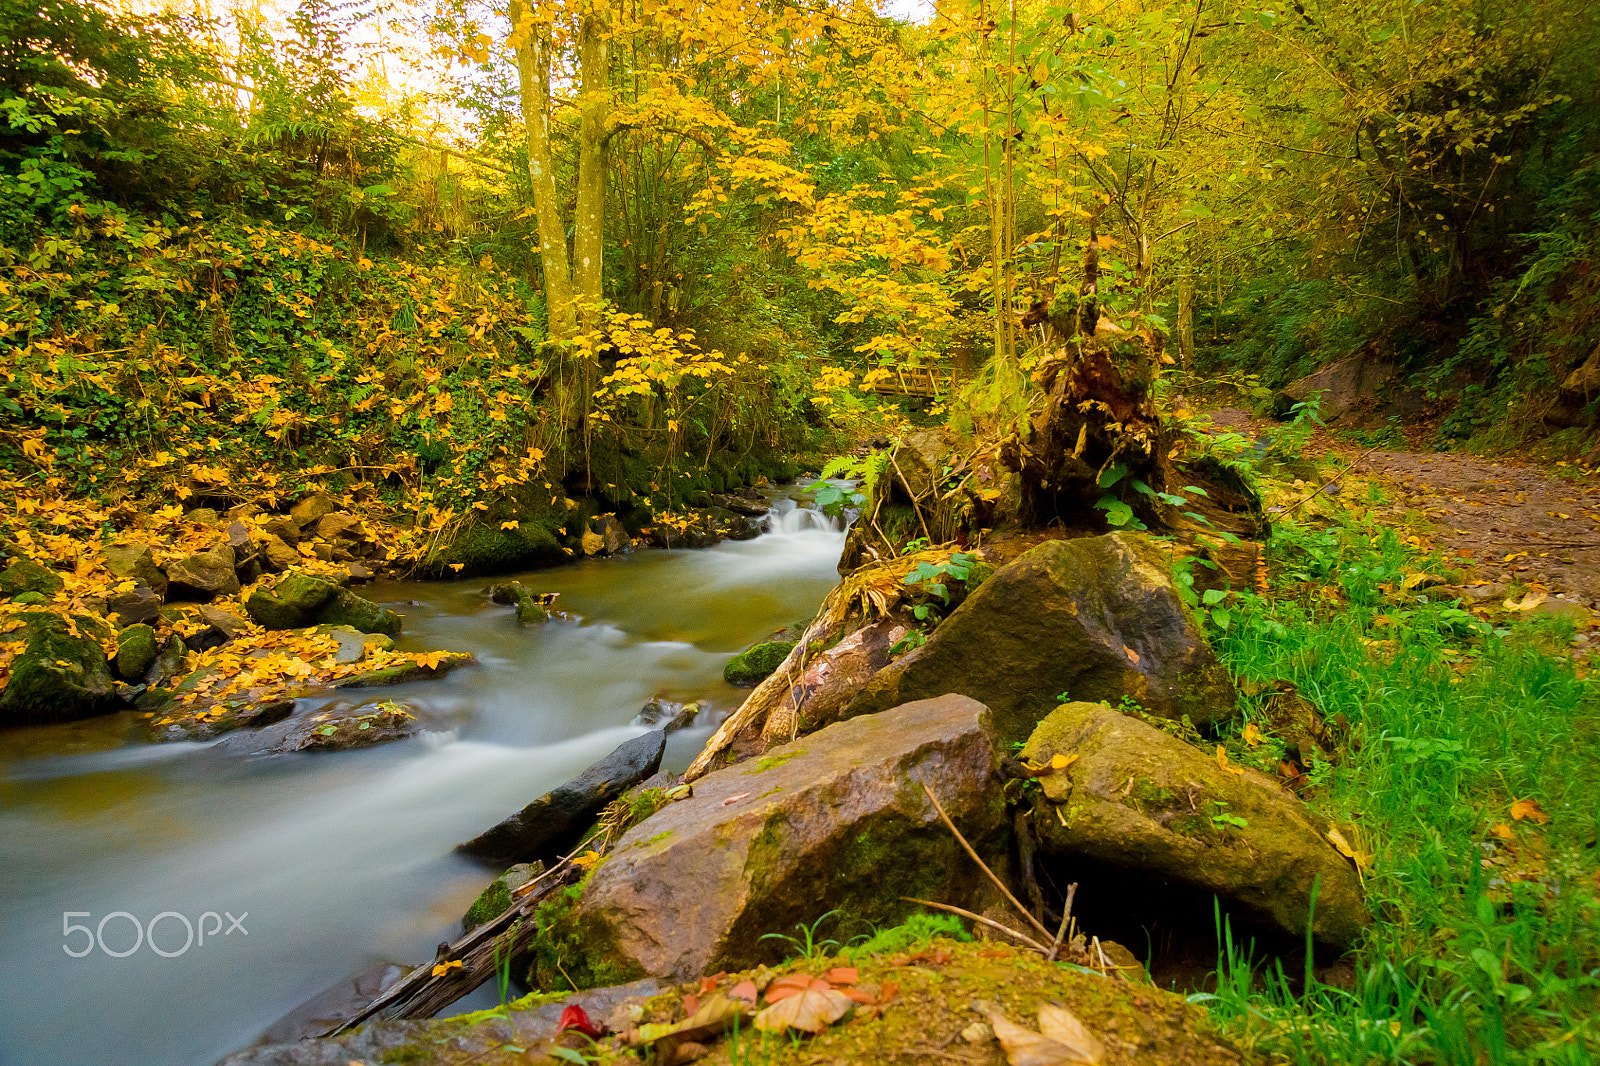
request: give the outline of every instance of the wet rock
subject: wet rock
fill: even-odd
[[[729,684],[741,687],[753,687],[772,674],[788,655],[794,646],[793,642],[769,641],[757,644],[735,655],[724,666],[724,680]]]
[[[335,657],[335,663],[346,663],[359,662],[370,657],[373,653],[393,648],[393,639],[386,634],[369,634],[348,626],[318,626],[319,632],[325,632],[335,637],[339,644]]]
[[[296,704],[293,698],[269,694],[256,690],[221,702],[222,709],[204,718],[183,718],[161,725],[152,725],[151,738],[159,742],[187,741],[206,741],[236,730],[261,729],[282,721],[293,714]],[[159,706],[164,706],[211,674],[210,668],[203,668],[190,674]]]
[[[0,598],[11,599],[26,593],[36,593],[47,599],[63,588],[65,581],[52,570],[24,557],[0,572]]]
[[[117,651],[114,664],[117,675],[122,681],[131,683],[141,681],[156,660],[158,652],[158,643],[155,630],[147,624],[140,623],[127,626],[117,636]]]
[[[374,578],[373,571],[363,564],[358,562],[352,562],[347,565],[346,571],[352,584],[365,584],[371,582]]]
[[[308,496],[298,502],[290,509],[289,516],[302,531],[320,521],[324,516],[342,509],[342,505],[334,498],[326,493],[319,492]]]
[[[926,782],[980,854],[1005,846],[1006,807],[992,781],[1000,757],[987,709],[964,696],[948,695],[837,724],[791,744],[774,747],[762,759],[713,772],[695,782],[692,797],[669,804],[626,833],[608,859],[597,867],[571,919],[591,969],[685,979],[782,957],[782,949],[759,938],[837,907],[875,924],[895,924],[911,908],[898,897],[911,896],[966,905],[975,903],[983,878],[939,819],[918,783]]]
[[[358,688],[386,686],[441,677],[460,667],[477,664],[476,658],[469,653],[434,653],[429,663],[407,662],[357,675],[338,682],[337,688]]]
[[[469,933],[480,925],[500,915],[511,905],[513,891],[542,874],[546,868],[542,862],[516,864],[489,884],[469,908],[461,922],[462,934]]]
[[[191,600],[207,602],[217,597],[235,594],[242,589],[236,572],[232,548],[224,545],[171,562],[167,566],[168,587],[166,596],[167,600]]]
[[[184,515],[187,521],[210,528],[216,526],[221,519],[221,515],[216,509],[208,507],[197,507]]]
[[[24,649],[10,665],[10,675],[0,696],[0,724],[9,725],[69,721],[101,713],[112,708],[114,695],[113,680],[103,646],[116,632],[101,620],[85,615],[66,616],[42,612],[25,612],[15,616],[23,622],[23,630],[11,638],[26,641]]]
[[[665,745],[665,730],[656,730],[625,742],[603,759],[566,784],[550,791],[502,822],[472,840],[458,846],[457,851],[490,865],[502,868],[518,863],[551,858],[574,839],[605,806],[657,771]]]
[[[926,643],[877,673],[844,712],[850,717],[946,692],[961,692],[987,704],[1007,741],[1022,741],[1067,692],[1071,699],[1116,700],[1126,694],[1155,715],[1176,719],[1186,714],[1196,725],[1210,725],[1235,713],[1233,685],[1179,599],[1164,554],[1147,540],[1132,534],[1115,533],[1097,537],[1044,542],[999,569],[936,628]]]
[[[692,725],[700,710],[700,705],[695,702],[680,704],[654,697],[646,703],[635,720],[637,724],[652,727],[659,727],[668,735]]]
[[[763,517],[770,512],[770,505],[757,493],[752,498],[731,494],[710,496],[712,504],[744,517]]]
[[[513,581],[490,586],[491,599],[496,603],[515,606],[518,623],[524,626],[546,622],[549,618],[549,606],[556,597],[556,593],[534,593],[519,582]]]
[[[394,701],[383,701],[378,704],[348,709],[336,709],[310,714],[288,734],[282,746],[273,750],[281,752],[312,751],[339,751],[371,746],[413,735],[419,728],[416,718],[404,705]]]
[[[158,618],[162,602],[161,598],[149,587],[142,584],[127,592],[113,592],[106,597],[107,618],[122,626],[152,622]]]
[[[955,451],[953,438],[946,430],[929,429],[917,431],[904,435],[895,449],[890,472],[894,489],[905,497],[903,502],[916,501],[923,506],[940,494],[940,482],[944,470],[951,466]]]
[[[156,684],[184,673],[188,650],[182,639],[171,635],[162,644],[154,662],[148,671],[145,680],[148,684]]]
[[[288,1043],[315,1038],[352,1016],[383,992],[411,972],[412,967],[380,962],[357,975],[347,978],[318,994],[274,1023],[263,1032],[259,1042],[263,1044]],[[347,1052],[338,1066],[344,1066],[350,1057]]]
[[[1290,935],[1304,935],[1316,883],[1314,934],[1320,942],[1340,950],[1351,946],[1369,920],[1356,870],[1325,837],[1329,825],[1271,779],[1252,770],[1222,767],[1214,757],[1143,722],[1097,703],[1066,703],[1041,722],[1021,752],[1026,759],[1047,765],[1056,754],[1076,758],[1067,769],[1039,778],[1046,802],[1035,809],[1033,824],[1044,852],[1069,858],[1090,859],[1145,876],[1159,876],[1213,895]]]

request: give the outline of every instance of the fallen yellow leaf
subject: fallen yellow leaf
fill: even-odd
[[[1534,799],[1519,799],[1512,803],[1510,810],[1511,818],[1516,821],[1530,820],[1540,825],[1546,824],[1551,820]]]
[[[1251,747],[1259,746],[1262,741],[1260,730],[1253,722],[1246,724],[1242,734],[1242,738],[1247,745]]]

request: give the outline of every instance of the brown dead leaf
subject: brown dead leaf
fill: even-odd
[[[1042,1035],[1079,1053],[1084,1061],[1091,1063],[1100,1063],[1105,1057],[1105,1047],[1069,1009],[1052,1004],[1041,1004],[1038,1010],[1038,1018]]]
[[[990,1012],[989,1019],[996,1036],[1005,1052],[1010,1066],[1094,1066],[1101,1061],[1101,1057],[1090,1057],[1091,1053],[1103,1057],[1104,1048],[1078,1024],[1077,1029],[1094,1042],[1094,1048],[1076,1046],[1070,1042],[1065,1043],[1013,1023],[997,1010]],[[1052,1016],[1052,1028],[1064,1032],[1071,1027],[1062,1025],[1059,1018]],[[1043,1008],[1041,1008],[1041,1025],[1043,1025]]]
[[[821,1032],[851,1009],[854,1004],[848,996],[823,982],[819,982],[824,988],[811,987],[786,997],[757,1013],[752,1023],[758,1030],[779,1032],[792,1028],[815,1034]]]
[[[1510,812],[1512,819],[1516,821],[1530,820],[1540,825],[1548,824],[1550,818],[1534,799],[1518,799],[1511,805]]]
[[[767,987],[765,999],[769,1005],[813,988],[819,979],[804,973],[786,974],[776,979]],[[820,983],[825,987],[830,987],[826,981]]]

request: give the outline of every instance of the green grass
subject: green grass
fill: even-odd
[[[1273,598],[1237,593],[1229,629],[1216,635],[1220,655],[1246,681],[1290,680],[1328,718],[1344,714],[1351,728],[1340,762],[1313,773],[1312,805],[1357,832],[1357,847],[1371,852],[1365,891],[1377,921],[1353,956],[1354,979],[1336,987],[1260,965],[1222,929],[1217,992],[1204,1001],[1240,1042],[1296,1063],[1590,1064],[1600,1060],[1600,700],[1566,653],[1568,632],[1550,626],[1491,627],[1452,603],[1435,604],[1399,589],[1406,573],[1439,568],[1440,560],[1419,558],[1394,531],[1353,519],[1321,531],[1285,524],[1275,530],[1270,558],[1281,585]],[[1510,805],[1531,798],[1550,816],[1548,825],[1511,819]],[[1275,760],[1270,740],[1256,752],[1259,761]]]

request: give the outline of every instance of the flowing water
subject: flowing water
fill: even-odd
[[[256,1038],[273,1021],[324,988],[379,961],[420,962],[459,932],[458,919],[491,875],[451,854],[451,849],[645,730],[633,719],[649,697],[709,701],[713,713],[669,743],[667,765],[682,769],[743,694],[720,679],[731,652],[811,615],[833,582],[843,534],[823,516],[779,498],[764,536],[703,551],[650,551],[521,576],[532,589],[556,592],[570,619],[521,630],[509,608],[489,604],[480,581],[380,584],[368,594],[402,609],[407,623],[402,648],[471,651],[482,664],[443,679],[361,695],[406,700],[427,728],[416,738],[358,752],[261,758],[225,756],[203,744],[126,744],[131,715],[0,734],[0,1063],[4,1066],[183,1066],[209,1063]]]

